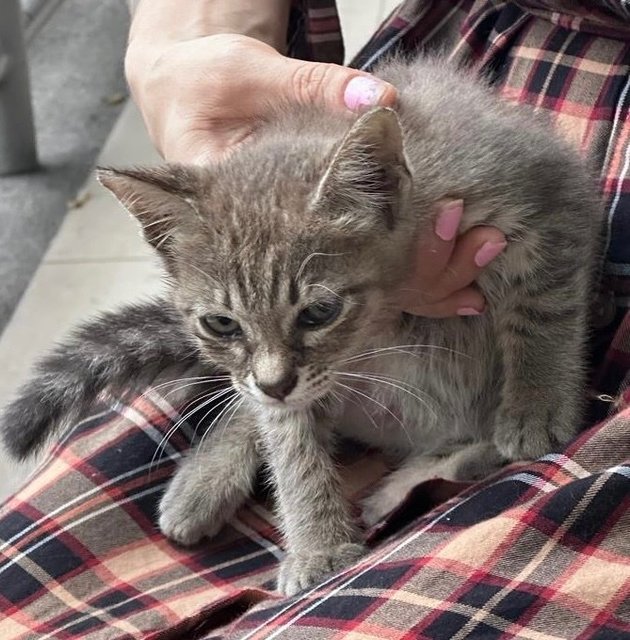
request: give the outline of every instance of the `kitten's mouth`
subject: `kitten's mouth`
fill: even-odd
[[[290,411],[293,410],[304,410],[309,408],[314,405],[317,399],[295,398],[296,399],[288,397],[282,400],[275,399],[267,396],[255,396],[250,393],[246,394],[257,403],[267,408]]]
[[[307,394],[298,390],[297,393],[291,393],[282,398],[275,398],[266,394],[255,385],[250,385],[247,381],[243,382],[233,380],[233,385],[241,395],[250,399],[257,404],[266,408],[287,411],[304,410],[308,409],[324,398],[329,395],[329,389],[322,389],[315,395]]]

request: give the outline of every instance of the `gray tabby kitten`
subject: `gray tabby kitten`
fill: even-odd
[[[594,183],[575,153],[524,109],[501,103],[481,81],[439,58],[391,62],[376,72],[401,90],[398,109],[376,108],[358,117],[289,107],[245,148],[214,166],[100,172],[100,180],[141,223],[146,239],[160,253],[173,284],[171,298],[111,314],[85,326],[42,364],[39,378],[30,382],[3,418],[8,447],[20,457],[41,443],[49,429],[77,416],[103,389],[121,387],[179,362],[228,372],[239,399],[229,420],[209,432],[202,446],[182,462],[160,504],[160,527],[169,538],[186,545],[216,534],[248,496],[262,460],[270,464],[287,551],[279,576],[279,590],[291,595],[356,559],[363,551],[359,529],[351,517],[331,455],[338,437],[347,436],[382,449],[397,461],[395,470],[364,504],[364,519],[371,525],[393,508],[416,483],[436,475],[464,480],[483,477],[507,461],[537,457],[568,441],[580,425],[588,299],[599,234],[600,207]],[[401,315],[397,300],[418,236],[431,226],[434,203],[444,197],[462,198],[467,206],[460,231],[482,224],[498,226],[510,240],[506,251],[485,269],[478,283],[488,302],[484,316],[435,320]]]

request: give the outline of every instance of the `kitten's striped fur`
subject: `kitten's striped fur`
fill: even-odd
[[[294,593],[361,554],[360,536],[342,496],[330,453],[337,435],[347,435],[382,448],[398,459],[398,468],[365,504],[364,518],[375,522],[417,482],[436,474],[459,478],[482,477],[506,461],[539,456],[570,439],[580,423],[587,313],[599,236],[600,207],[594,182],[576,154],[524,109],[502,104],[478,79],[438,58],[391,62],[376,72],[400,89],[398,110],[376,109],[358,118],[289,107],[248,145],[216,166],[101,172],[101,179],[140,221],[148,241],[160,252],[173,283],[172,299],[144,306],[131,322],[156,329],[133,334],[119,328],[129,311],[95,321],[43,363],[41,374],[8,409],[4,419],[5,439],[12,451],[23,456],[50,431],[48,415],[61,422],[110,384],[124,385],[144,367],[191,359],[230,373],[242,400],[228,424],[212,430],[202,447],[184,461],[161,503],[161,529],[178,542],[189,543],[216,532],[247,496],[262,458],[271,465],[288,552],[278,581],[283,592]],[[427,233],[436,200],[461,197],[467,205],[461,231],[482,223],[500,228],[509,239],[506,251],[485,270],[478,283],[487,300],[487,313],[479,317],[433,320],[401,316],[396,299],[419,233]],[[344,301],[341,315],[320,331],[299,328],[295,318],[305,306],[330,297]],[[213,336],[198,319],[207,314],[229,317],[240,323],[243,335],[229,339]],[[108,335],[108,348],[101,353],[92,333]]]

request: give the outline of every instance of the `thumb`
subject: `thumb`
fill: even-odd
[[[374,106],[393,106],[397,98],[397,91],[392,85],[364,72],[333,64],[309,62],[284,57],[283,62],[288,66],[274,75],[278,82],[277,91],[287,101],[303,105],[320,105],[333,109],[346,109],[354,112],[358,112]]]

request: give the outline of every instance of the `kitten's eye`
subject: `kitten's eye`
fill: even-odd
[[[342,302],[338,299],[330,299],[316,302],[303,309],[299,314],[297,320],[298,326],[308,329],[317,329],[333,322],[340,314],[342,307]]]
[[[241,334],[242,330],[238,322],[229,317],[214,315],[205,315],[200,318],[201,324],[209,331],[221,337],[234,337]]]

